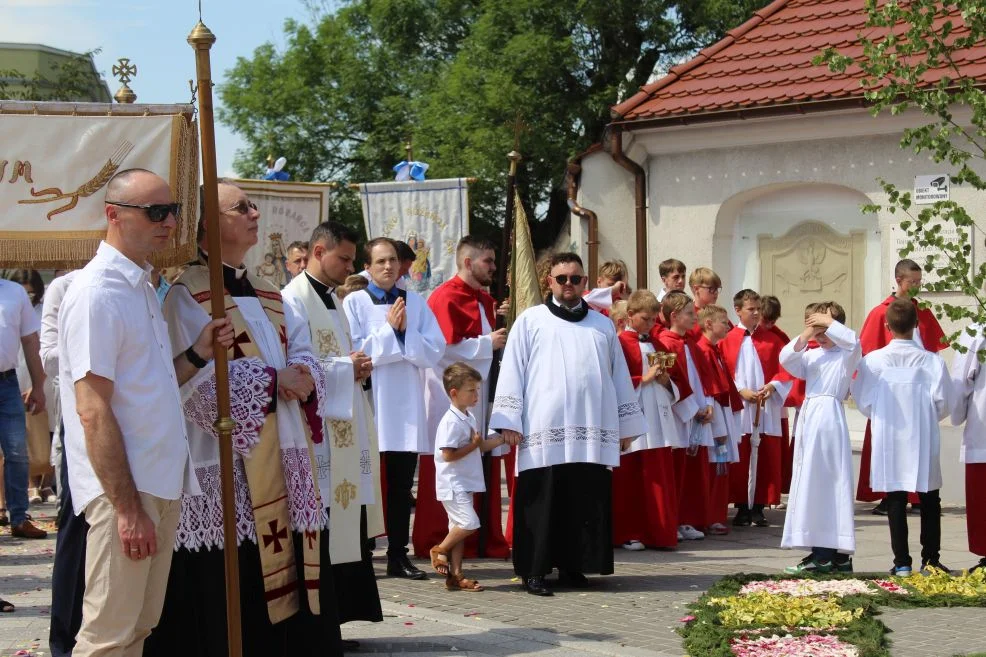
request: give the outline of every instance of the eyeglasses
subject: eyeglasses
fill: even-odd
[[[236,204],[221,211],[222,213],[226,213],[235,210],[238,214],[245,215],[251,210],[258,210],[257,206],[254,202],[242,200]]]
[[[181,208],[181,203],[157,204],[131,204],[119,202],[105,201],[106,204],[122,207],[144,210],[148,218],[151,222],[158,223],[165,221],[169,215],[174,215],[177,220],[179,216]]]
[[[560,275],[551,277],[560,285],[567,285],[570,281],[572,285],[579,285],[586,277],[582,275]]]
[[[698,288],[702,289],[706,289],[709,293],[713,294],[717,294],[720,292],[720,288],[715,286],[709,286],[699,285]]]

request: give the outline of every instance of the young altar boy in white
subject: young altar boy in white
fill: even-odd
[[[834,301],[808,305],[804,331],[781,350],[780,363],[792,376],[806,381],[806,398],[798,417],[796,449],[793,460],[792,481],[781,546],[785,548],[808,548],[812,552],[798,564],[784,569],[787,573],[820,572],[853,572],[851,555],[855,552],[852,453],[843,402],[847,397],[851,380],[861,357],[860,345],[855,332],[844,325],[846,317],[844,309]]]
[[[874,491],[887,492],[888,514],[894,563],[891,573],[904,577],[912,575],[912,561],[909,553],[906,509],[908,491],[916,491],[920,499],[922,558],[921,569],[936,568],[947,570],[940,562],[941,523],[939,490],[942,484],[940,461],[940,439],[938,422],[949,414],[951,389],[948,373],[940,356],[924,350],[912,340],[917,321],[917,310],[910,300],[897,299],[887,306],[885,322],[894,339],[887,346],[869,353],[861,362],[852,388],[859,410],[871,420],[872,432],[871,486]]]

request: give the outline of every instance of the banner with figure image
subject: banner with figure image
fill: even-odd
[[[56,103],[1,101],[0,106],[0,259],[4,267],[67,268],[83,266],[94,254],[106,231],[104,204],[107,183],[119,171],[138,167],[155,172],[170,183],[173,200],[182,205],[178,226],[167,249],[155,257],[155,265],[168,266],[186,262],[194,256],[197,212],[198,152],[193,107],[185,105],[129,105],[94,103]]]
[[[260,214],[257,246],[249,250],[244,263],[250,273],[264,279],[279,288],[283,288],[290,279],[286,266],[288,248],[294,241],[308,242],[314,229],[318,224],[329,220],[329,210],[331,183],[308,183],[234,179],[234,183],[243,189],[256,205]]]
[[[366,183],[359,185],[364,220],[368,238],[387,237],[407,242],[417,256],[409,274],[408,288],[425,296],[456,273],[455,250],[458,242],[469,230],[468,182],[465,178],[422,181]]]

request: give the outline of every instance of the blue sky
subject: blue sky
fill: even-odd
[[[195,77],[193,52],[185,39],[198,20],[198,0],[0,0],[0,42],[38,43],[62,49],[80,52],[101,48],[102,52],[96,56],[96,67],[108,82],[111,95],[120,85],[111,75],[112,65],[121,57],[127,57],[138,66],[138,76],[129,84],[138,96],[138,102],[155,103],[189,102],[188,80]],[[250,57],[255,48],[268,41],[283,48],[283,23],[289,17],[305,23],[310,19],[302,0],[201,0],[203,20],[219,39],[212,49],[212,74],[217,84],[223,82],[226,70],[232,67],[237,57]],[[232,174],[232,164],[236,150],[242,147],[242,140],[217,122],[217,164],[220,175]]]

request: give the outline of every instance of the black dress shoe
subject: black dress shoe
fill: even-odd
[[[572,571],[559,571],[558,582],[559,585],[578,589],[584,589],[589,587],[590,585],[589,581],[585,575],[581,573]]]
[[[749,527],[752,523],[752,514],[748,511],[744,511],[740,510],[737,513],[732,522],[733,526],[740,527]]]
[[[530,594],[543,597],[548,597],[553,596],[553,592],[547,587],[543,576],[531,576],[522,579],[524,589]]]
[[[886,500],[885,498],[880,501],[878,505],[871,510],[871,514],[875,515],[886,516],[888,515],[888,509]]]
[[[341,647],[343,651],[347,653],[351,652],[355,652],[359,651],[360,645],[359,641],[355,640],[345,639],[341,639]]]
[[[770,525],[769,521],[767,520],[762,512],[752,514],[752,524],[758,527],[769,527]]]
[[[427,574],[413,565],[405,555],[405,557],[389,560],[386,573],[390,576],[405,578],[413,580],[424,580],[428,578]]]

